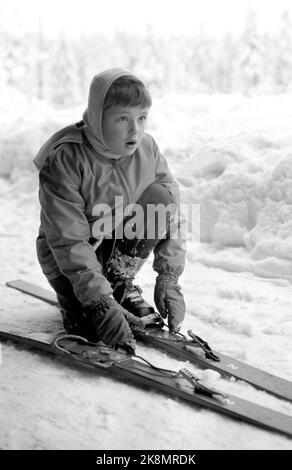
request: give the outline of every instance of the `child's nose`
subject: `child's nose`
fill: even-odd
[[[130,131],[133,132],[137,132],[138,130],[138,122],[136,120],[132,120],[134,121],[131,121],[130,126]]]

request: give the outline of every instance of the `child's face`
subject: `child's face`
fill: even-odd
[[[122,156],[128,156],[133,154],[138,147],[143,137],[147,122],[147,119],[149,108],[133,107],[129,107],[118,105],[111,107],[103,113],[103,135],[105,142],[112,152]]]

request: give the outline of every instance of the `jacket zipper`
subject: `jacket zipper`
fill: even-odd
[[[123,174],[120,168],[118,160],[112,159],[111,162],[114,168],[119,176],[121,182],[123,187],[124,187],[127,197],[128,201],[127,201],[129,204],[130,198],[129,194],[130,194],[129,188],[127,184]],[[112,258],[116,244],[116,238],[114,238],[114,241],[111,252],[106,264],[106,272],[107,274],[109,264]]]
[[[131,202],[130,201],[130,191],[128,186],[121,169],[118,161],[114,159],[111,160],[113,167],[114,168],[115,168],[120,178],[121,183],[122,181],[122,186],[124,187],[127,197],[127,203]]]

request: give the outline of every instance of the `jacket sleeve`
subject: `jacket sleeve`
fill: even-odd
[[[170,237],[160,241],[154,250],[154,256],[153,269],[160,274],[165,273],[171,273],[178,277],[182,274],[185,264],[185,254],[186,250],[185,245],[185,241],[179,235],[174,224],[179,224],[179,219],[177,214],[173,221],[171,219]],[[154,140],[154,155],[156,163],[156,168],[155,181],[163,185],[167,189],[171,196],[171,200],[177,207],[177,212],[179,205],[179,185],[175,180],[168,167],[166,159],[160,152],[157,145]]]
[[[101,266],[98,261],[94,250],[89,241],[91,235],[90,228],[85,212],[85,202],[79,190],[80,180],[80,173],[78,173],[78,162],[75,155],[71,155],[60,149],[56,155],[49,156],[40,171],[40,189],[39,193],[41,208],[41,224],[45,232],[46,238],[61,273],[68,277],[73,287],[74,292],[78,300],[85,306],[90,305],[99,298],[101,294],[112,294],[111,286],[102,273]]]

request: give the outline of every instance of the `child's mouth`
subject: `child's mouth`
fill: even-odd
[[[134,146],[138,143],[136,141],[132,140],[128,141],[126,143],[127,146]]]

